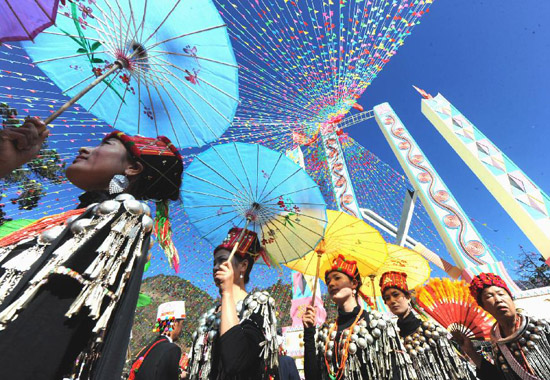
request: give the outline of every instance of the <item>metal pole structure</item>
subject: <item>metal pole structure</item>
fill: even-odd
[[[403,246],[407,236],[410,225],[411,220],[414,212],[414,208],[417,195],[416,191],[407,189],[404,201],[403,209],[400,222],[398,232],[397,230],[396,243],[398,245]]]

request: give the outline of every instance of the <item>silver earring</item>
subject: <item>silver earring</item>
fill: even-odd
[[[241,273],[239,277],[242,279],[244,278],[243,274]]]
[[[109,184],[109,194],[116,194],[121,193],[128,188],[129,184],[129,180],[126,176],[119,174],[115,174],[117,175],[114,175]]]

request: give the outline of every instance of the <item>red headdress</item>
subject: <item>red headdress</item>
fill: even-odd
[[[235,253],[244,258],[248,255],[255,261],[261,256],[266,264],[270,265],[270,261],[268,258],[264,249],[261,245],[257,235],[254,231],[245,230],[237,249]],[[225,249],[231,252],[237,242],[243,230],[242,228],[233,227],[228,233],[228,234],[221,244],[214,249],[214,253],[221,249]]]
[[[353,260],[347,260],[344,256],[340,254],[335,260],[334,258],[331,268],[325,272],[325,279],[330,272],[337,271],[343,273],[349,276],[350,278],[355,279],[361,284],[361,276],[358,270],[357,266],[357,262]]]
[[[379,284],[382,295],[386,289],[391,288],[395,288],[400,290],[407,294],[410,292],[407,285],[406,277],[407,279],[407,274],[403,272],[390,271],[382,274]]]
[[[139,158],[143,155],[151,155],[156,156],[160,155],[167,156],[173,156],[182,159],[181,155],[177,149],[166,136],[160,136],[156,138],[150,138],[137,135],[135,136],[128,135],[123,132],[115,130],[104,137],[103,141],[112,138],[116,138],[120,140],[130,152],[134,158]]]
[[[469,290],[473,298],[476,299],[477,303],[481,306],[480,298],[483,290],[484,289],[491,286],[496,286],[502,288],[508,292],[511,298],[512,294],[508,287],[504,281],[501,277],[493,273],[481,273],[473,278],[470,284]]]

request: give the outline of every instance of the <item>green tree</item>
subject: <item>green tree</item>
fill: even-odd
[[[519,284],[528,289],[547,286],[550,286],[550,267],[545,262],[544,258],[538,253],[531,251],[526,251],[523,246],[519,246],[521,251],[519,258],[516,262],[518,266],[517,271],[520,279]]]
[[[64,180],[64,173],[65,165],[56,149],[49,148],[48,143],[44,142],[41,150],[36,158],[19,168],[15,170],[9,175],[3,178],[2,184],[0,186],[0,193],[2,198],[7,197],[6,192],[11,189],[17,188],[17,196],[10,199],[11,203],[17,204],[19,209],[24,210],[30,210],[36,208],[39,202],[47,193],[43,182],[58,184]],[[2,127],[9,126],[19,127],[21,123],[17,116],[17,111],[13,108],[9,107],[6,103],[0,103],[0,117],[2,117]],[[0,202],[0,226],[6,221],[11,220],[4,210],[5,204]]]

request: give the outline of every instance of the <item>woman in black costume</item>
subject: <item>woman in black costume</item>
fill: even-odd
[[[166,212],[167,202],[178,198],[183,168],[181,156],[167,138],[154,139],[130,136],[120,132],[112,132],[95,148],[81,148],[77,157],[67,169],[67,177],[76,186],[84,190],[78,210],[42,219],[0,240],[0,282],[4,285],[0,289],[0,379],[56,379],[69,378],[120,379],[143,271],[150,243],[150,235],[154,224],[148,205],[135,199],[157,199],[157,208]]]
[[[447,380],[463,380],[476,379],[473,371],[463,359],[458,355],[458,351],[454,348],[449,338],[449,333],[434,321],[429,320],[423,321],[416,316],[412,310],[410,302],[411,298],[406,281],[407,273],[390,271],[383,274],[380,279],[381,293],[385,303],[393,314],[398,317],[397,324],[400,336],[404,345],[406,352],[410,355],[412,364],[418,378],[422,380],[438,379]]]
[[[214,280],[220,291],[221,304],[202,316],[199,329],[194,334],[188,369],[190,380],[216,380],[220,379],[237,380],[253,380],[268,379],[277,372],[278,359],[277,324],[275,314],[274,301],[267,292],[246,293],[245,286],[248,282],[252,266],[257,258],[265,255],[255,232],[234,228],[229,231],[228,237],[214,251],[214,262],[213,272]],[[232,261],[228,261],[230,254],[236,243],[238,247]]]
[[[327,379],[413,379],[413,376],[407,376],[407,364],[395,329],[389,318],[376,311],[367,311],[358,297],[361,284],[361,277],[355,261],[348,260],[341,254],[333,263],[331,269],[325,273],[325,279],[330,297],[338,306],[338,317],[332,325],[320,329],[315,340],[315,307],[308,306],[303,317],[304,333],[304,363],[306,380]]]

